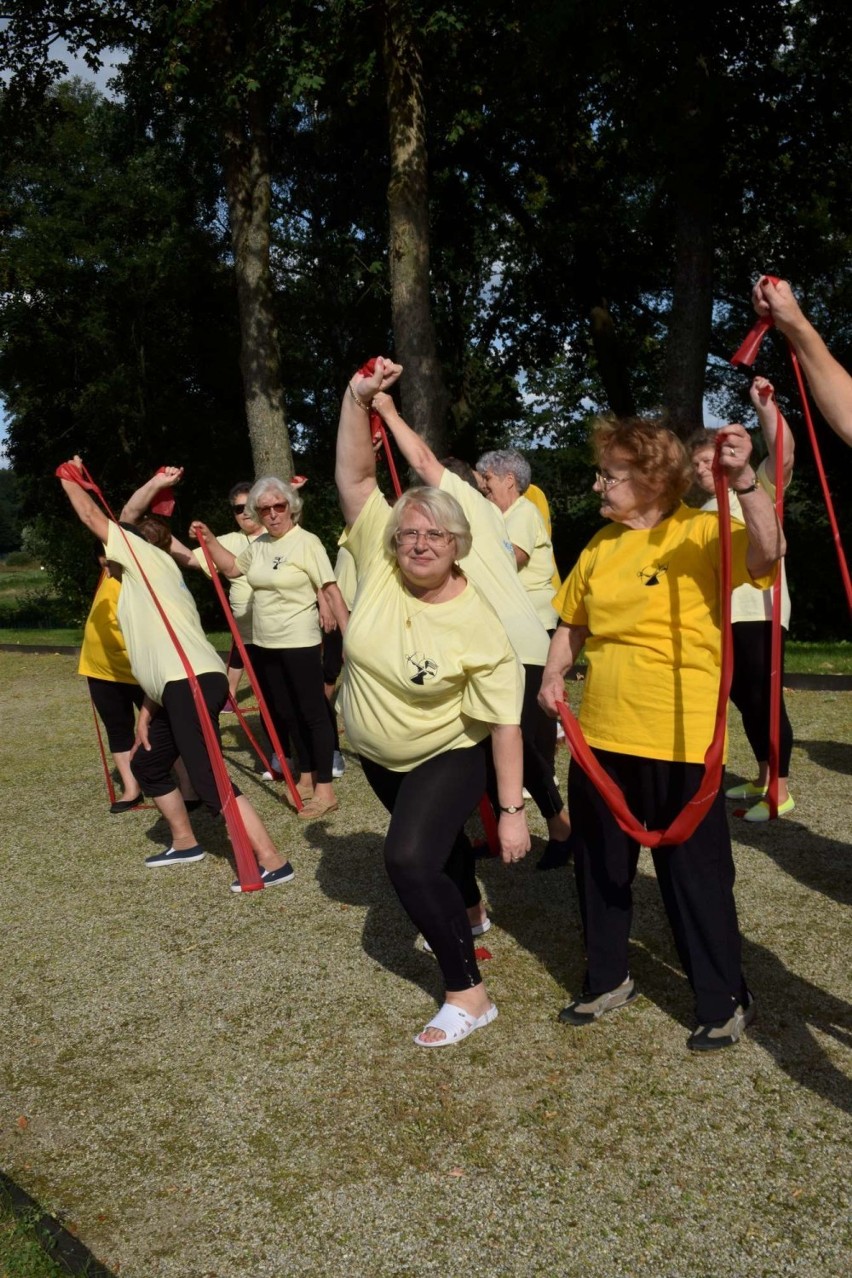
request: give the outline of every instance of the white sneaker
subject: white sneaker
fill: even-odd
[[[283,776],[279,758],[276,753],[273,753],[270,760],[271,770],[264,771],[262,775],[263,780],[271,781],[276,779],[275,773],[278,777]]]
[[[335,750],[333,756],[332,775],[333,779],[338,779],[344,775],[346,767],[346,762],[339,750]]]

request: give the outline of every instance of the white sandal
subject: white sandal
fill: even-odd
[[[493,1004],[478,1018],[474,1017],[462,1008],[445,1002],[434,1017],[414,1039],[415,1044],[424,1048],[441,1047],[459,1042],[477,1029],[484,1027],[497,1018],[498,1008]],[[445,1038],[429,1042],[423,1041],[422,1035],[432,1028],[440,1030],[445,1034]]]

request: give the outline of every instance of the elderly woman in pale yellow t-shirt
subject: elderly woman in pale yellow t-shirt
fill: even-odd
[[[489,999],[476,964],[471,924],[462,890],[446,867],[458,832],[484,792],[492,757],[500,812],[498,827],[503,860],[516,863],[530,848],[522,795],[521,668],[499,619],[457,566],[470,549],[470,526],[457,500],[437,487],[412,488],[390,509],[377,487],[369,414],[370,399],[396,381],[402,368],[378,358],[372,377],[354,376],[343,398],[338,436],[336,477],[348,530],[346,543],[358,566],[358,590],[346,635],[342,706],[348,737],[359,753],[367,780],[392,817],[385,842],[385,864],[400,901],[436,956],[446,983],[445,1003],[414,1042],[428,1049],[453,1044],[494,1020],[498,1011]]]
[[[303,498],[295,488],[273,476],[258,479],[248,494],[247,509],[263,526],[266,532],[234,557],[199,520],[191,525],[190,534],[206,543],[216,566],[227,578],[245,576],[254,593],[252,625],[256,674],[274,717],[288,724],[295,716],[305,757],[299,759],[303,776],[310,776],[313,791],[301,791],[308,800],[299,813],[301,820],[315,819],[335,811],[338,805],[332,782],[334,735],[324,691],[317,592],[324,596],[342,631],[349,617],[328,557],[319,539],[299,526]]]

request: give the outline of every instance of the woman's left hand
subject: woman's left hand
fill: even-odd
[[[403,370],[401,365],[382,357],[376,357],[373,374],[367,377],[356,374],[350,382],[351,387],[359,399],[369,404],[375,395],[381,391],[387,391],[399,378]]]
[[[720,443],[719,454],[719,463],[730,485],[734,486],[744,473],[751,470],[750,461],[752,449],[751,439],[741,424],[730,424],[721,428],[719,432]]]
[[[498,837],[502,859],[505,864],[510,864],[518,862],[527,854],[531,845],[530,836],[524,810],[513,814],[507,813],[501,813],[498,823]]]

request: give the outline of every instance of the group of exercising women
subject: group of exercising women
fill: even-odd
[[[786,548],[772,500],[774,485],[788,480],[793,448],[785,447],[785,475],[776,475],[767,386],[758,383],[753,394],[770,456],[754,471],[749,434],[737,424],[685,446],[662,422],[637,418],[596,422],[594,492],[605,523],[560,584],[546,520],[533,504],[528,465],[512,450],[485,454],[474,471],[454,458],[439,459],[401,418],[389,392],[403,369],[381,357],[349,381],[341,402],[335,471],[345,525],[346,600],[320,540],[304,529],[299,488],[271,476],[233,487],[229,498],[239,530],[217,538],[198,520],[189,529],[208,554],[177,543],[164,520],[141,509],[156,487],[179,481],[179,472],[167,469],[129,502],[119,523],[106,516],[74,477],[75,458],[61,480],[75,511],[102,544],[106,568],[88,621],[81,665],[104,723],[124,791],[111,810],[120,814],[150,795],[170,826],[171,846],[147,861],[154,868],[203,858],[187,809],[199,801],[215,814],[223,807],[183,658],[162,620],[163,609],[196,678],[214,725],[237,685],[206,638],[179,566],[208,561],[233,583],[231,601],[281,741],[299,773],[303,819],[329,817],[339,806],[332,778],[336,719],[328,704],[322,636],[343,634],[344,665],[337,705],[367,781],[390,815],[383,853],[391,884],[442,970],[446,990],[442,1007],[413,1041],[425,1049],[457,1043],[498,1016],[478,970],[474,941],[492,926],[478,889],[465,822],[486,794],[495,812],[500,855],[510,868],[530,851],[526,799],[534,801],[549,828],[543,869],[574,862],[587,969],[560,1021],[585,1026],[638,996],[627,962],[634,880],[643,831],[678,830],[677,839],[648,839],[678,954],[694,993],[696,1024],[687,1045],[698,1052],[736,1044],[756,1009],[741,966],[741,944],[733,892],[734,868],[723,786],[708,794],[703,760],[719,724],[721,540],[730,541],[730,587],[754,596],[758,611],[739,624],[761,627],[742,647],[759,666],[766,626],[765,601]],[[593,764],[569,764],[567,809],[553,774],[554,729],[565,698],[564,679],[582,650],[587,670],[579,722]],[[421,482],[390,505],[378,487],[370,414],[377,412]],[[294,872],[245,795],[234,793],[264,886],[290,882]],[[688,490],[706,485],[708,453],[737,503],[730,527],[721,530],[718,514],[684,504]],[[758,710],[742,706],[760,770],[746,793],[757,800],[751,820],[764,820],[767,748]],[[632,815],[633,825],[613,816],[612,785]],[[785,788],[779,810],[793,806]]]

